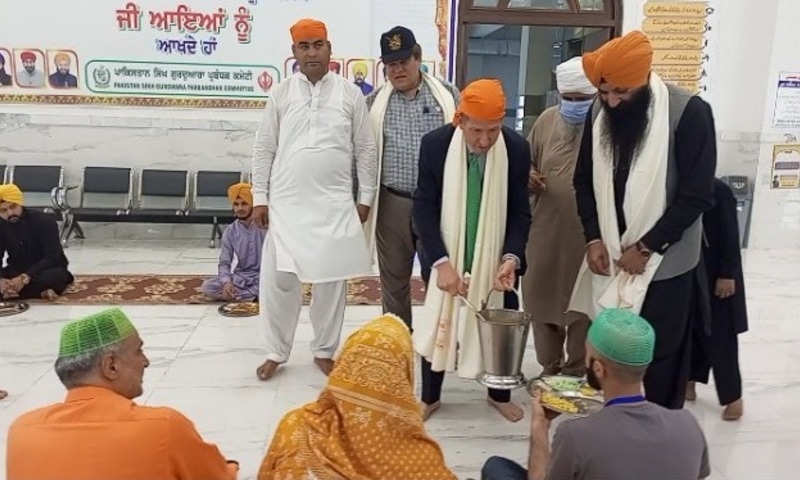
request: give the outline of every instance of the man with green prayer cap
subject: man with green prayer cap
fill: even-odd
[[[55,364],[55,372],[68,391],[65,402],[32,411],[21,416],[9,428],[7,440],[7,480],[49,480],[165,479],[175,480],[190,479],[235,480],[239,464],[225,460],[216,446],[204,442],[190,420],[172,408],[140,406],[131,401],[143,393],[142,379],[149,362],[142,349],[143,343],[137,331],[126,315],[120,309],[109,309],[67,324],[61,331],[59,354]]]
[[[605,407],[592,415],[563,422],[557,428],[551,447],[548,435],[553,412],[545,413],[538,394],[534,396],[528,469],[502,457],[492,457],[484,464],[481,480],[573,480],[640,479],[655,480],[702,479],[710,475],[707,444],[701,428],[691,413],[685,410],[670,410],[645,400],[643,386],[644,373],[652,360],[656,340],[653,328],[645,319],[627,309],[606,309],[594,320],[587,334],[587,382],[604,393]]]

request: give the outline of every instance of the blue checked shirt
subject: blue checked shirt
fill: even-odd
[[[387,187],[410,194],[416,189],[418,170],[418,161],[421,139],[425,134],[444,125],[453,119],[445,119],[443,111],[425,82],[422,82],[415,97],[409,100],[400,91],[393,91],[384,118],[383,130],[384,140],[383,148],[381,184]],[[457,88],[448,82],[440,80],[453,97],[456,107],[460,100],[460,94]],[[377,89],[367,97],[367,104],[371,108],[380,89]]]

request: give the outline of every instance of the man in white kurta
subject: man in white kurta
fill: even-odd
[[[269,230],[262,257],[260,289],[261,314],[267,346],[267,359],[256,371],[260,379],[267,380],[289,358],[303,300],[302,283],[312,283],[310,319],[314,332],[311,348],[316,363],[326,375],[330,372],[339,342],[346,300],[346,279],[372,274],[371,262],[362,225],[369,213],[377,187],[377,150],[365,100],[359,89],[343,77],[328,72],[331,49],[325,25],[317,20],[299,20],[292,28],[293,52],[301,70],[282,82],[273,90],[255,141],[252,171],[255,221]],[[353,199],[352,159],[356,162],[359,190],[356,206]]]

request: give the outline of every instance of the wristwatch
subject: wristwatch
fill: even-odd
[[[651,256],[652,252],[652,251],[645,246],[642,242],[638,242],[636,245],[637,250],[642,257],[647,259]]]

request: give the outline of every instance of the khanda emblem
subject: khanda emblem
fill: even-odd
[[[395,34],[390,36],[389,36],[387,40],[389,49],[393,51],[399,51],[402,46],[402,39],[400,34]]]

